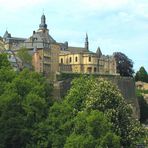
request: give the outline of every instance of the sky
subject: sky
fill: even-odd
[[[95,52],[99,46],[103,54],[107,55],[111,55],[115,52],[121,52],[128,56],[134,63],[134,70],[137,71],[143,65],[148,72],[148,0],[11,0],[0,0],[0,36],[3,36],[6,30],[14,37],[18,37],[29,38],[32,34],[33,31],[38,29],[39,27],[41,15],[44,13],[46,17],[46,21],[49,30],[49,34],[58,42],[63,42],[68,41],[69,46],[78,46],[83,47],[84,45],[86,31],[89,39],[89,49]]]

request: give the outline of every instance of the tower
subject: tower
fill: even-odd
[[[85,44],[86,51],[87,50],[89,50],[89,47],[88,36],[86,32]]]
[[[99,57],[99,59],[102,55],[102,53],[100,47],[98,47],[96,53]]]
[[[39,26],[39,30],[47,30],[46,18],[44,14],[41,16],[41,24]]]
[[[11,34],[9,33],[8,33],[7,29],[3,37],[3,40],[6,40],[7,38],[11,38]]]

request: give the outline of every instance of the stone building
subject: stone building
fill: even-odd
[[[27,39],[24,43],[24,47],[26,47],[29,51],[31,55],[32,53],[32,60],[35,71],[43,73],[46,76],[52,78],[50,79],[55,79],[56,75],[56,74],[59,70],[59,59],[60,45],[50,36],[49,31],[47,28],[46,19],[44,13],[41,17],[41,25],[40,23],[39,28],[37,31],[33,31],[33,32],[32,36]]]
[[[10,33],[8,33],[7,29],[3,37],[4,45],[6,50],[11,50],[9,49],[14,50],[16,50],[20,48],[22,45],[23,47],[23,44],[26,39],[27,38],[13,37],[12,37]]]
[[[44,14],[41,17],[41,22],[37,31],[33,31],[32,35],[27,39],[23,38],[12,37],[11,34],[6,31],[3,37],[3,41],[5,46],[5,49],[15,51],[15,52],[17,56],[17,52],[21,47],[25,47],[32,56],[32,63],[36,72],[38,72],[42,73],[46,76],[54,80],[56,79],[56,74],[61,72],[80,73],[90,73],[111,74],[116,74],[116,64],[115,59],[111,56],[107,56],[103,55],[99,47],[96,52],[93,52],[89,50],[89,45],[88,36],[86,33],[85,43],[84,47],[74,47],[68,46],[68,42],[63,43],[59,43],[54,40],[49,33],[46,22],[46,18]]]
[[[0,51],[4,50],[5,47],[4,46],[3,38],[1,36],[0,39]]]
[[[88,36],[86,33],[85,44],[85,46],[83,47],[72,47],[68,46],[68,42],[66,47],[61,49],[59,57],[60,69],[61,72],[66,72],[83,73],[90,73],[111,74],[116,74],[116,62],[113,56],[108,56],[102,55],[102,53],[99,47],[98,48],[96,52],[89,51],[89,47]]]

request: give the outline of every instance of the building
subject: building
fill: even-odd
[[[9,49],[14,50],[16,50],[23,46],[23,44],[26,39],[27,38],[13,37],[12,37],[10,33],[8,33],[7,29],[3,37],[4,45],[6,50],[11,50]]]
[[[41,25],[40,23],[39,28],[37,31],[33,31],[32,37],[31,35],[24,43],[24,47],[26,47],[29,51],[33,58],[32,59],[33,64],[35,71],[43,73],[46,76],[52,78],[50,79],[54,79],[56,78],[56,74],[59,70],[59,60],[60,44],[58,43],[50,36],[49,31],[47,28],[46,19],[45,15],[43,14],[41,17]]]
[[[89,50],[89,45],[88,36],[86,33],[85,43],[84,47],[72,47],[68,45],[68,42],[62,43],[60,43],[56,42],[56,40],[52,38],[47,27],[45,14],[44,16],[44,13],[41,17],[41,22],[37,31],[33,31],[32,35],[27,39],[23,38],[22,38],[11,37],[11,35],[6,29],[6,31],[3,37],[3,41],[6,49],[15,51],[17,55],[17,51],[22,47],[24,47],[29,50],[28,51],[29,54],[32,55],[32,63],[36,72],[39,72],[44,74],[45,76],[50,78],[54,80],[56,79],[56,74],[61,72],[78,73],[89,73],[94,74],[92,73],[105,74],[116,74],[116,64],[115,60],[113,56],[107,56],[103,55],[99,47],[96,52],[93,52]]]
[[[88,36],[86,33],[85,44],[86,45],[82,48],[83,47],[72,47],[68,46],[68,43],[67,44],[60,52],[59,59],[60,67],[60,71],[63,72],[81,73],[99,74],[116,74],[116,62],[113,56],[108,56],[102,55],[102,53],[99,47],[98,48],[96,52],[89,51],[89,47]]]
[[[1,36],[0,39],[0,51],[3,51],[5,47],[4,46],[3,38]]]
[[[23,69],[23,63],[21,59],[14,54],[16,53],[12,50],[5,50],[5,51],[8,55],[8,60],[11,64],[11,65],[15,71],[19,71]]]

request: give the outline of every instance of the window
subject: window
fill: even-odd
[[[96,66],[95,68],[94,66],[94,72],[98,71],[97,70]]]
[[[91,57],[89,55],[89,62],[91,62]]]
[[[92,67],[88,67],[87,70],[88,73],[91,73],[92,71]]]
[[[63,58],[61,58],[61,62],[63,65]]]
[[[79,61],[78,60],[77,56],[76,58],[75,56],[75,62]]]
[[[72,58],[70,56],[69,62],[71,63],[72,62]]]

